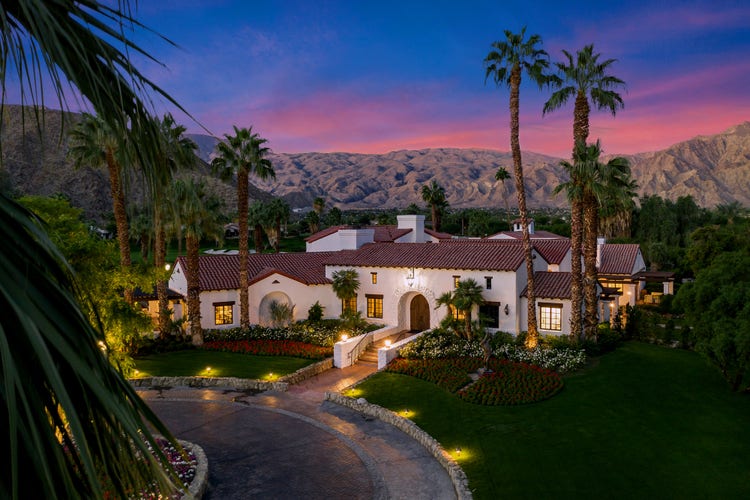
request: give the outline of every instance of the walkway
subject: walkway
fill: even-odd
[[[272,391],[256,394],[231,390],[178,388],[158,389],[139,389],[140,394],[177,437],[199,444],[207,454],[209,465],[209,488],[204,498],[213,500],[254,498],[295,499],[455,499],[455,493],[447,472],[419,443],[392,426],[323,400],[324,391],[338,391],[375,372],[375,366],[361,363],[343,370],[333,369],[290,388],[286,393]]]

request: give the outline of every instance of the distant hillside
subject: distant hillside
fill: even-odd
[[[98,223],[104,223],[112,209],[108,175],[104,170],[89,168],[75,169],[66,157],[68,148],[67,131],[77,123],[81,115],[46,109],[41,127],[37,125],[34,115],[28,111],[23,119],[20,106],[6,105],[0,121],[0,145],[2,156],[0,167],[0,190],[13,196],[28,195],[39,195],[48,196],[60,193],[70,199],[73,205],[82,208],[86,217]],[[236,187],[213,176],[206,164],[202,164],[197,172],[205,181],[211,190],[224,199],[228,214],[236,210]],[[255,199],[270,199],[271,195],[251,185],[250,198]],[[141,187],[135,182],[130,188],[130,200],[140,199]]]
[[[513,171],[510,153],[491,150],[441,148],[437,149],[395,151],[383,154],[329,153],[271,154],[271,159],[277,174],[276,181],[266,182],[251,179],[251,199],[268,199],[271,195],[284,197],[293,207],[309,207],[316,196],[325,197],[327,206],[337,206],[343,209],[368,208],[401,208],[413,203],[423,205],[420,194],[421,186],[434,179],[445,188],[449,203],[455,208],[470,207],[503,206],[503,187],[493,179],[499,165]],[[19,106],[6,106],[0,125],[2,160],[0,167],[0,190],[16,194],[65,194],[92,219],[102,221],[110,210],[108,180],[105,172],[88,168],[74,170],[66,158],[67,138],[61,131],[63,115],[66,129],[78,119],[77,115],[46,110],[43,140],[29,114],[23,128]],[[716,135],[697,137],[656,152],[631,155],[634,175],[640,186],[639,194],[655,194],[672,199],[691,194],[699,204],[708,207],[735,201],[750,207],[750,122],[745,122]],[[524,151],[525,181],[529,208],[566,207],[564,196],[553,196],[552,191],[565,176],[557,158]],[[217,179],[205,163],[199,169],[200,174],[225,201],[229,213],[236,205],[236,188]],[[208,163],[218,139],[207,135],[191,135],[200,148],[199,156]],[[515,207],[515,192],[512,180],[506,183],[510,204]]]
[[[294,207],[310,206],[316,195],[325,197],[328,205],[343,208],[393,208],[404,207],[412,203],[421,204],[420,187],[434,178],[445,188],[451,207],[502,206],[502,187],[494,181],[494,175],[500,165],[512,172],[512,159],[510,153],[491,150],[441,148],[437,149],[395,151],[384,154],[324,153],[272,154],[271,158],[277,173],[276,181],[258,184],[278,196],[284,196]],[[655,194],[672,199],[691,194],[700,205],[708,207],[735,201],[750,207],[750,122],[745,122],[716,135],[696,137],[657,152],[628,155],[633,167],[633,173],[640,186],[639,194]],[[558,158],[524,151],[525,182],[529,207],[566,207],[565,197],[552,195],[553,188],[565,177]],[[202,156],[208,161],[217,139],[199,135],[207,148],[202,151]],[[511,205],[515,205],[515,190],[511,179],[507,184]]]

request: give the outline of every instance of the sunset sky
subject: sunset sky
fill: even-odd
[[[591,139],[600,138],[606,153],[633,153],[660,149],[698,135],[713,134],[750,119],[750,1],[616,1],[603,2],[515,1],[290,1],[173,0],[138,3],[137,17],[146,25],[180,45],[174,49],[152,36],[137,36],[167,68],[149,65],[145,71],[178,100],[209,132],[220,137],[235,126],[253,126],[276,152],[340,151],[370,153],[438,147],[509,149],[508,90],[485,81],[483,61],[493,41],[503,38],[503,29],[540,34],[553,62],[562,60],[562,49],[574,52],[590,42],[604,59],[617,58],[610,71],[628,84],[622,95],[626,106],[614,118],[606,111],[591,113]],[[523,150],[567,157],[572,141],[572,104],[543,118],[541,109],[551,92],[532,85],[521,86],[521,145]],[[176,116],[191,132],[204,133],[194,122],[176,112]]]

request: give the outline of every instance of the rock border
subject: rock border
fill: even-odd
[[[208,462],[207,457],[202,447],[194,443],[182,440],[177,440],[182,447],[186,450],[192,452],[196,459],[196,470],[195,475],[189,486],[188,490],[181,498],[181,500],[200,500],[204,495],[208,486]]]
[[[142,387],[146,388],[155,386],[170,387],[229,387],[241,390],[255,390],[262,391],[275,390],[281,392],[287,392],[288,386],[301,382],[333,367],[333,358],[331,357],[302,368],[290,374],[281,377],[276,381],[271,382],[259,380],[230,377],[212,377],[190,376],[168,377],[154,377],[134,378],[128,379],[134,387]]]
[[[468,486],[468,480],[465,473],[458,464],[442,447],[438,441],[420,428],[412,421],[378,405],[367,402],[364,398],[354,399],[335,392],[326,391],[324,400],[349,408],[365,415],[377,418],[399,429],[417,441],[430,453],[435,457],[448,473],[454,486],[455,492],[459,500],[471,500],[473,496]]]

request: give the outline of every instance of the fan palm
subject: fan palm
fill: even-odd
[[[332,276],[332,287],[335,294],[342,302],[342,304],[356,297],[360,284],[359,276],[356,270],[352,269],[343,269],[334,272]],[[342,317],[348,312],[342,306]]]
[[[549,78],[545,73],[550,64],[548,54],[540,48],[542,41],[541,37],[535,34],[525,38],[526,27],[519,33],[513,33],[508,30],[504,31],[505,39],[491,43],[492,49],[484,60],[486,69],[485,80],[492,77],[496,84],[507,86],[510,90],[510,139],[514,168],[515,183],[523,232],[523,241],[528,279],[528,329],[527,346],[535,347],[538,342],[538,334],[536,318],[536,304],[534,288],[534,274],[532,248],[529,232],[519,133],[519,104],[520,88],[523,72],[540,88],[549,82]]]
[[[249,173],[261,179],[275,178],[275,172],[271,163],[267,156],[271,150],[263,145],[268,141],[252,131],[252,127],[240,129],[234,125],[234,135],[225,134],[225,140],[218,143],[216,147],[218,155],[212,162],[212,167],[225,179],[237,175],[239,246],[240,318],[241,328],[249,328],[249,302],[248,289],[249,285],[248,266],[248,191]]]
[[[448,205],[444,188],[433,179],[430,183],[422,186],[421,192],[422,200],[430,205],[431,211],[432,229],[436,231],[440,231],[441,225],[442,213]]]
[[[155,480],[165,487],[169,481],[161,464],[166,463],[163,454],[153,459],[145,442],[157,449],[150,428],[169,436],[169,432],[102,353],[103,333],[87,321],[75,299],[75,282],[61,256],[33,220],[32,214],[0,195],[0,235],[15,244],[0,245],[0,366],[2,370],[1,413],[3,466],[0,476],[0,495],[4,498],[101,498],[104,494],[100,479],[104,475],[111,480],[111,493],[122,498],[130,491],[153,491]],[[120,28],[141,26],[124,11],[94,0],[75,2],[53,2],[38,0],[1,1],[0,6],[0,84],[6,89],[6,79],[16,68],[22,104],[31,103],[37,117],[41,117],[42,89],[48,80],[60,104],[65,107],[65,90],[73,85],[107,126],[116,131],[137,130],[143,140],[138,151],[143,160],[155,156],[157,135],[142,95],[153,90],[174,102],[130,63],[128,51],[149,56],[126,36],[132,31]]]
[[[471,339],[473,334],[472,329],[472,311],[474,307],[484,303],[484,299],[482,295],[482,287],[473,279],[469,278],[464,280],[459,280],[455,289],[452,291],[445,292],[437,298],[436,303],[448,307],[450,311],[454,310],[462,313],[464,324],[464,333],[467,339]]]
[[[600,61],[601,54],[594,53],[593,43],[576,52],[575,59],[569,51],[562,50],[567,62],[554,63],[559,74],[550,80],[556,90],[544,105],[543,114],[559,109],[575,96],[573,132],[574,158],[579,145],[584,148],[589,135],[589,117],[592,103],[598,109],[608,109],[614,116],[619,108],[623,108],[623,99],[614,89],[624,86],[624,82],[618,78],[608,74],[609,67],[617,60],[611,59]],[[584,200],[580,198],[571,198],[571,247],[572,251],[571,282],[571,298],[572,304],[571,327],[573,338],[579,338],[581,333],[581,319],[578,312],[583,308],[583,285],[584,273],[582,269],[580,256],[583,251],[584,226]],[[596,266],[595,261],[589,262],[584,259],[584,267]],[[581,182],[575,177],[571,177],[571,183]],[[593,235],[594,241],[597,235]]]
[[[277,254],[280,250],[281,224],[289,219],[291,212],[289,204],[280,198],[274,198],[266,207],[265,212],[265,219],[262,225],[268,237],[270,243]]]
[[[215,196],[211,196],[206,190],[205,183],[192,179],[186,180],[178,179],[171,186],[171,195],[173,215],[177,224],[181,226],[186,240],[187,256],[187,266],[185,273],[187,284],[187,295],[188,317],[193,345],[199,345],[203,343],[200,308],[199,257],[200,241],[205,237],[220,238],[223,233],[220,218],[221,201]]]

